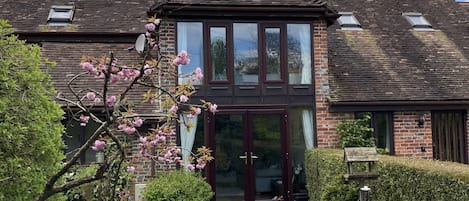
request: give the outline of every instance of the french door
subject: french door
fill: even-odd
[[[209,172],[212,178],[212,185],[216,192],[215,201],[244,201],[267,200],[277,200],[286,199],[289,186],[289,169],[287,147],[286,124],[287,126],[285,110],[250,110],[238,111],[235,110],[231,111],[221,111],[214,117],[211,131],[211,135],[215,140],[214,146],[215,156],[215,164]]]

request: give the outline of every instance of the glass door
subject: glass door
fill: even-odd
[[[217,114],[215,118],[215,139],[216,143],[215,152],[215,179],[216,201],[239,201],[270,200],[279,200],[283,198],[286,191],[284,191],[284,181],[288,181],[288,168],[284,168],[287,164],[285,156],[286,145],[285,134],[285,124],[281,123],[284,116],[281,112],[275,113],[270,112],[268,113],[245,111],[244,112],[227,114]]]

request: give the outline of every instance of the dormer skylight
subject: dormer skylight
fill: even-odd
[[[337,20],[340,25],[342,29],[361,29],[361,25],[357,19],[353,14],[352,12],[339,12],[339,15],[341,15]]]
[[[411,24],[414,29],[432,29],[432,25],[423,17],[421,13],[410,12],[408,13],[402,13],[402,15],[406,17],[407,21]]]
[[[74,12],[73,10],[73,6],[52,6],[49,13],[48,19],[47,21],[49,25],[56,26],[64,26],[70,24],[71,24],[73,17]]]

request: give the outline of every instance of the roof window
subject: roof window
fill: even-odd
[[[402,13],[402,15],[406,17],[407,21],[411,24],[413,28],[418,29],[432,29],[432,25],[423,17],[421,13],[418,13],[410,12],[408,13]]]
[[[73,10],[73,6],[52,6],[49,13],[48,19],[47,21],[49,25],[62,26],[70,24],[72,21],[74,12]]]
[[[339,12],[339,15],[341,15],[337,20],[340,25],[342,29],[361,29],[361,25],[357,19],[353,14],[352,12]]]

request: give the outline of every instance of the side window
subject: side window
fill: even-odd
[[[98,127],[98,124],[90,119],[88,124],[85,126],[81,126],[79,121],[75,119],[65,119],[65,132],[62,137],[66,146],[65,152],[67,160],[71,159],[81,146],[86,143],[86,141],[93,133]],[[96,153],[98,152],[91,150],[93,149],[88,149],[85,155],[82,155],[78,162],[81,164],[87,164],[91,163],[96,162]]]
[[[355,114],[355,118],[361,118],[365,115],[370,115],[371,118],[369,124],[373,131],[370,135],[374,137],[376,141],[375,143],[380,152],[388,154],[393,154],[393,112],[360,112]]]
[[[314,111],[310,108],[304,107],[290,108],[289,111],[288,118],[290,134],[289,139],[291,148],[290,155],[291,160],[292,164],[293,174],[293,179],[292,184],[294,193],[306,192],[306,177],[304,156],[305,150],[314,149],[314,143],[315,133],[313,115]]]
[[[179,77],[178,84],[186,83],[190,81],[193,82],[187,75],[189,75],[194,72],[196,68],[201,68],[204,73],[203,48],[203,26],[201,22],[177,22],[177,52],[184,50],[188,52],[190,57],[190,63],[187,65],[182,65],[178,66],[178,71]],[[200,81],[197,83],[192,83],[198,85],[203,83]]]

